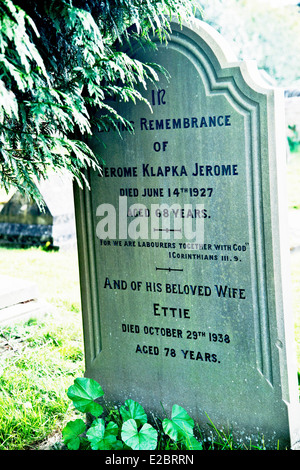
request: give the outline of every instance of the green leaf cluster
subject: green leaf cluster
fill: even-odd
[[[189,416],[185,409],[178,405],[173,405],[171,419],[165,418],[162,423],[165,434],[169,436],[173,441],[178,442],[182,444],[187,448],[191,450],[202,450],[202,445],[194,436],[194,423],[193,419]]]
[[[8,190],[12,186],[38,200],[41,196],[36,183],[47,176],[48,167],[57,171],[69,171],[80,185],[85,184],[84,171],[89,167],[101,171],[101,155],[95,154],[89,146],[88,139],[94,129],[105,130],[114,127],[120,122],[130,129],[130,124],[107,103],[109,99],[124,101],[143,100],[140,84],[145,88],[148,81],[157,81],[162,70],[153,64],[142,63],[129,57],[121,46],[135,40],[154,47],[153,35],[166,40],[170,27],[170,17],[174,14],[178,19],[192,17],[194,10],[194,0],[148,0],[141,2],[137,0],[50,0],[46,2],[36,2],[32,0],[1,0],[0,6],[0,185]]]
[[[202,444],[194,437],[194,422],[185,410],[178,405],[173,405],[171,419],[166,418],[162,422],[162,429],[155,429],[148,421],[147,415],[142,406],[130,398],[119,408],[118,413],[113,412],[108,414],[104,419],[99,417],[104,411],[98,400],[105,395],[100,385],[92,379],[86,378],[77,378],[68,390],[67,395],[72,401],[76,409],[83,413],[88,413],[94,417],[89,427],[81,418],[67,423],[62,432],[64,442],[68,449],[73,450],[83,449],[102,450],[154,450],[158,447],[159,433],[163,432],[165,437],[169,438],[181,448],[192,450],[202,450]]]
[[[83,413],[91,413],[94,417],[98,417],[102,414],[103,410],[101,405],[94,400],[96,400],[104,395],[104,393],[100,385],[95,381],[89,379],[83,378],[76,378],[73,384],[68,390],[67,395],[72,401],[76,409]]]

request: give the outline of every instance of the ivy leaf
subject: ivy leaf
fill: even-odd
[[[98,419],[93,421],[93,423],[91,427],[88,431],[86,435],[91,444],[91,448],[94,450],[108,450],[121,448],[117,440],[118,428],[117,424],[110,421],[105,429],[105,423],[103,419]]]
[[[122,439],[126,445],[134,450],[155,450],[157,443],[157,438],[158,434],[156,430],[148,423],[144,424],[140,430],[138,430],[137,422],[133,419],[129,419],[123,423],[121,434]]]
[[[147,416],[142,406],[138,403],[130,399],[126,400],[124,405],[120,407],[120,412],[124,422],[128,420],[129,419],[134,419],[137,423],[138,427],[139,426],[146,423],[147,421]]]
[[[188,435],[187,435],[184,440],[186,448],[189,450],[203,450],[203,446],[202,443],[198,441],[195,437]]]
[[[103,419],[98,419],[93,421],[93,423],[91,427],[88,431],[86,435],[87,438],[91,444],[91,448],[94,450],[98,450],[99,449],[98,444],[103,440],[105,431],[105,423]]]
[[[185,409],[178,405],[173,405],[172,411],[171,420],[167,419],[168,418],[164,419],[162,424],[164,432],[172,439],[175,441],[178,441],[187,436],[193,436],[194,421],[188,414]]]
[[[86,426],[84,422],[84,421],[80,419],[75,419],[77,420],[69,422],[63,429],[62,432],[63,439],[69,450],[78,450],[80,446],[80,435],[85,432]]]
[[[91,413],[93,416],[98,417],[104,411],[101,405],[94,401],[104,395],[104,393],[101,387],[95,380],[88,378],[75,378],[74,385],[70,386],[67,392],[67,396],[73,401],[75,408],[84,413]]]

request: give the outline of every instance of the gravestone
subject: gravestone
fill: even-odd
[[[43,307],[45,310],[45,305],[40,301],[38,289],[37,285],[30,281],[1,274],[0,277],[0,325],[5,325],[14,323],[19,321],[23,321],[43,315]]]
[[[232,432],[236,439],[248,443],[260,443],[261,434],[268,449],[293,445],[298,441],[299,407],[293,325],[289,300],[288,239],[286,235],[284,187],[285,165],[284,105],[283,94],[263,81],[254,63],[238,62],[220,35],[206,23],[196,20],[191,26],[172,24],[172,33],[167,45],[158,42],[156,51],[143,50],[137,46],[129,52],[133,58],[163,65],[171,77],[161,76],[158,86],[149,85],[145,95],[151,105],[151,109],[144,103],[110,103],[133,124],[134,134],[120,128],[120,134],[113,130],[94,135],[91,145],[106,161],[102,176],[93,171],[88,174],[91,190],[76,189],[75,198],[86,359],[86,375],[101,383],[108,401],[118,403],[130,398],[141,403],[147,412],[163,417],[162,405],[169,416],[174,403],[183,406],[199,425],[204,436],[210,436],[209,418],[217,428]]]
[[[0,244],[5,245],[16,245],[29,246],[33,245],[43,246],[47,243],[56,248],[62,248],[74,246],[76,242],[76,236],[73,193],[72,182],[68,176],[53,173],[45,180],[39,182],[39,189],[44,199],[45,205],[43,211],[35,201],[17,191],[4,203],[0,213]]]

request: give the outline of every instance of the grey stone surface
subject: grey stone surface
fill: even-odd
[[[0,275],[0,309],[30,300],[36,300],[38,297],[38,290],[37,285],[29,281],[8,276],[4,275]]]
[[[22,322],[27,321],[31,319],[41,318],[46,313],[44,304],[37,300],[32,299],[27,301],[0,309],[0,326],[14,324],[18,322]]]
[[[4,275],[0,275],[0,325],[5,325],[20,321],[24,321],[31,318],[35,318],[45,314],[46,312],[45,305],[40,299],[37,284],[27,280]]]
[[[203,434],[210,437],[207,414],[216,427],[233,432],[236,439],[248,443],[259,443],[262,434],[267,448],[288,447],[299,440],[299,407],[293,323],[290,306],[288,261],[289,255],[285,190],[281,176],[285,173],[286,152],[283,91],[273,89],[261,78],[255,63],[238,62],[221,36],[205,23],[196,20],[192,27],[173,25],[173,31],[167,46],[158,42],[156,51],[145,51],[136,47],[131,53],[136,58],[161,64],[170,72],[170,79],[161,78],[157,88],[149,84],[146,95],[152,106],[152,111],[144,103],[115,105],[134,125],[134,134],[121,130],[122,139],[114,130],[100,135],[106,144],[106,149],[95,138],[94,149],[107,161],[102,176],[92,172],[88,175],[92,191],[76,190],[75,196],[86,357],[86,375],[99,381],[110,401],[120,403],[129,397],[141,403],[147,411],[162,416],[161,403],[169,415],[174,402],[183,406],[201,427]]]

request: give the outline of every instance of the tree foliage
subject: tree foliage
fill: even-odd
[[[239,59],[246,60],[255,60],[260,68],[264,69],[274,80],[280,86],[287,88],[300,88],[299,60],[300,52],[300,44],[298,39],[300,34],[300,10],[296,3],[277,0],[225,0],[198,0],[204,11],[204,19],[221,33],[224,37],[228,39]]]
[[[135,85],[142,83],[146,87],[147,80],[159,80],[158,70],[154,64],[146,64],[130,58],[120,47],[123,43],[138,40],[152,45],[151,36],[156,35],[162,40],[166,40],[170,25],[171,14],[180,20],[194,15],[194,0],[53,0],[36,2],[32,0],[1,0],[0,7],[0,185],[7,189],[11,186],[39,200],[40,196],[36,183],[47,175],[48,168],[70,171],[80,185],[84,180],[84,169],[90,166],[98,170],[101,156],[95,155],[87,143],[86,137],[91,134],[94,126],[101,130],[114,126],[120,121],[127,125],[126,121],[107,104],[107,99],[111,97],[124,101],[144,99]],[[96,118],[96,111],[102,109],[101,118]]]

